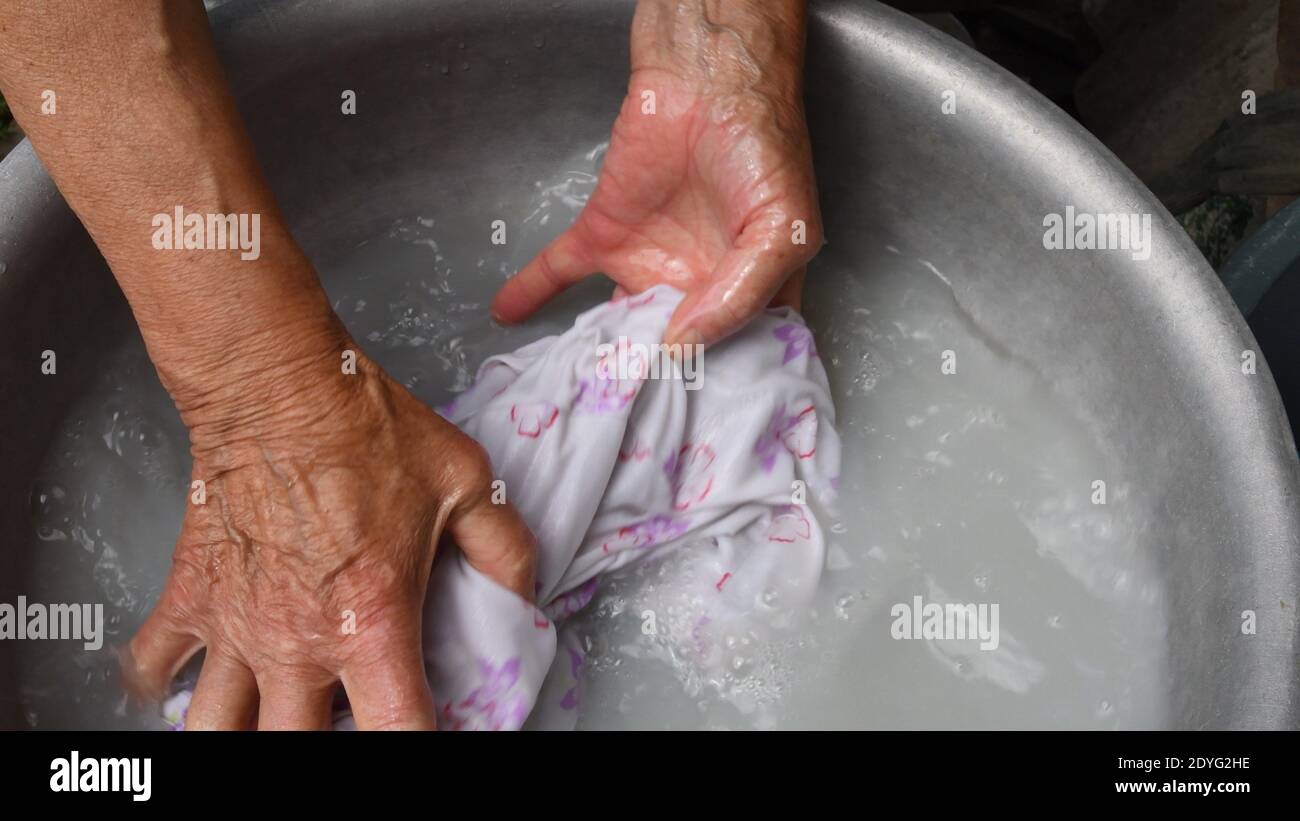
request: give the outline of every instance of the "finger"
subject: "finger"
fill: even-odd
[[[526,599],[532,602],[536,553],[536,543],[527,525],[515,509],[505,502],[493,503],[489,494],[484,494],[469,507],[454,513],[447,523],[447,530],[471,565],[489,578]]]
[[[664,341],[667,345],[712,344],[735,332],[772,301],[789,276],[809,260],[817,247],[792,243],[784,230],[766,227],[747,229],[735,246],[722,257],[710,278],[710,285],[702,290],[688,293],[674,313],[665,332]],[[758,236],[746,236],[752,231]]]
[[[184,622],[181,609],[176,606],[176,593],[173,581],[169,580],[157,605],[120,655],[124,679],[128,689],[145,698],[156,700],[164,696],[171,681],[183,666],[202,647],[202,639]]]
[[[505,283],[495,296],[491,308],[492,316],[501,322],[512,323],[525,319],[569,286],[596,272],[596,268],[582,241],[578,237],[576,228],[571,227],[545,247],[542,252]]]
[[[251,728],[257,715],[258,689],[253,672],[242,661],[227,653],[209,648],[186,717],[185,730],[238,730]]]
[[[260,701],[257,718],[257,729],[262,730],[322,730],[331,728],[334,681],[323,676],[305,675],[289,668],[276,668],[256,678]]]
[[[436,727],[433,697],[425,674],[418,631],[402,640],[392,640],[360,656],[357,662],[345,668],[341,677],[358,729],[383,730],[432,730]]]
[[[803,266],[794,272],[781,286],[769,304],[769,307],[777,308],[782,307],[789,307],[797,311],[801,311],[803,290],[806,277],[807,267]]]

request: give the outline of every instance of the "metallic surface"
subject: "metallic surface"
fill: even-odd
[[[843,266],[888,243],[945,271],[959,300],[999,334],[1009,354],[1037,364],[1100,437],[1126,456],[1127,478],[1153,499],[1151,545],[1167,581],[1170,724],[1182,728],[1298,727],[1296,609],[1300,572],[1300,472],[1286,418],[1265,363],[1253,377],[1241,373],[1241,356],[1255,341],[1221,284],[1173,219],[1123,166],[1080,127],[1013,77],[945,35],[873,2],[816,2],[809,48],[808,103],[829,243],[821,259]],[[483,179],[537,179],[574,147],[604,140],[624,89],[631,1],[358,0],[346,3],[230,1],[210,11],[219,46],[265,167],[300,240],[314,257],[326,258],[389,226],[394,218],[448,202],[489,210]],[[26,143],[0,164],[0,415],[0,546],[27,544],[31,517],[23,504],[35,471],[67,406],[84,387],[77,377],[109,341],[131,332],[131,319],[104,265]],[[1069,205],[1086,212],[1152,213],[1154,252],[1143,262],[1123,252],[1045,251],[1042,218]],[[23,556],[0,549],[0,592],[6,601],[40,581],[23,578]],[[13,694],[20,672],[0,653],[0,726],[22,725]],[[836,281],[819,278],[815,262],[809,276],[812,307],[835,299]],[[37,365],[44,348],[60,349],[60,379],[42,378]],[[357,90],[359,116],[339,117],[341,89]],[[1258,634],[1241,635],[1241,613],[1258,613]],[[957,114],[940,112],[945,90],[956,91]]]

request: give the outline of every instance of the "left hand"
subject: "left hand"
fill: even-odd
[[[641,0],[633,27],[631,80],[594,193],[575,223],[505,284],[492,303],[493,315],[505,322],[522,321],[565,288],[600,270],[612,278],[623,292],[636,293],[664,282],[686,293],[665,333],[665,344],[711,344],[737,330],[772,301],[797,306],[803,268],[823,243],[809,139],[801,99],[803,17],[799,2],[727,3],[725,24],[706,19],[694,5],[661,0]]]

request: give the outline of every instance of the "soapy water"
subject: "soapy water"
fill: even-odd
[[[1033,364],[1016,360],[963,309],[946,277],[930,263],[883,246],[875,259],[848,263],[869,266],[871,277],[856,276],[829,249],[811,270],[807,314],[831,382],[844,451],[838,518],[827,521],[828,557],[817,600],[785,630],[727,637],[731,672],[702,680],[680,648],[689,643],[689,631],[670,627],[647,637],[638,617],[682,607],[673,558],[609,581],[579,620],[590,640],[584,708],[580,728],[1157,728],[1164,722],[1164,595],[1137,516],[1114,512],[1135,507],[1131,488],[1120,479],[1108,482],[1108,505],[1093,504],[1093,479],[1117,475],[1107,455]],[[979,640],[910,640],[893,638],[893,608],[918,596],[925,602],[999,605],[1000,639],[996,649],[981,649]],[[958,356],[955,373],[940,370],[945,350]],[[835,283],[818,300],[817,280]]]
[[[686,598],[692,558],[684,552],[641,564],[602,580],[597,596],[572,624],[586,651],[579,728],[1136,728],[1161,726],[1165,718],[1164,600],[1135,501],[1113,459],[1053,389],[1050,374],[1010,355],[961,305],[947,279],[934,265],[885,245],[869,260],[841,260],[830,246],[811,268],[808,316],[832,386],[844,450],[838,519],[819,511],[828,539],[827,565],[812,605],[788,609],[773,590],[752,629],[722,638],[725,667],[700,668]],[[23,591],[30,601],[104,603],[104,651],[87,651],[76,641],[11,642],[19,661],[21,713],[30,727],[161,727],[157,711],[132,704],[122,692],[111,648],[128,640],[158,597],[188,495],[189,459],[186,435],[136,336],[107,354],[98,382],[69,414],[30,493],[31,559]],[[336,260],[317,260],[335,308],[366,351],[424,402],[436,407],[467,387],[482,359],[564,329],[577,312],[608,295],[608,284],[583,285],[524,327],[502,328],[487,321],[487,304],[500,284],[576,215],[592,190],[604,146],[574,156],[518,210],[517,232],[504,247],[467,239],[468,226],[434,213],[411,215]],[[895,639],[891,610],[920,596],[927,603],[997,604],[1000,616],[997,649],[980,649],[979,639]],[[1108,505],[1092,504],[1093,479],[1108,476]],[[955,374],[940,370],[946,349],[957,354]]]

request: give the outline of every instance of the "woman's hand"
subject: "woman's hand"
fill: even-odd
[[[502,287],[493,304],[493,314],[505,322],[524,320],[563,289],[596,272],[606,272],[623,291],[635,293],[662,282],[687,293],[665,333],[666,344],[712,343],[730,334],[773,300],[797,305],[801,271],[822,245],[822,229],[802,100],[803,0],[749,0],[719,4],[665,0],[640,0],[633,25],[631,81],[595,191],[575,223]]]
[[[309,260],[293,240],[260,168],[217,58],[203,4],[197,0],[101,0],[88,26],[84,3],[0,3],[0,88],[63,194],[100,248],[129,302],[155,366],[190,432],[196,482],[162,598],[124,656],[127,678],[140,690],[159,697],[187,658],[203,645],[208,651],[187,721],[193,727],[327,727],[335,682],[343,682],[360,727],[433,727],[434,713],[421,659],[421,611],[436,545],[445,528],[475,567],[507,588],[531,597],[533,544],[525,525],[509,506],[492,504],[492,470],[481,448],[412,397],[365,358],[336,318]],[[161,249],[153,243],[157,219],[178,209],[202,217],[239,217],[238,225],[259,225],[247,250],[227,243]],[[44,89],[59,89],[59,114],[45,117],[40,109]]]
[[[359,353],[355,374],[343,373],[343,350],[357,351],[340,329],[329,344],[307,346],[320,355],[265,358],[269,368],[221,383],[241,385],[237,394],[221,390],[212,402],[194,401],[184,413],[194,447],[193,479],[202,483],[203,504],[191,497],[169,577],[156,609],[131,642],[125,668],[137,689],[158,696],[187,659],[202,645],[207,653],[186,721],[189,728],[328,728],[335,685],[342,681],[360,728],[434,728],[434,710],[421,655],[421,611],[439,534],[446,530],[477,569],[524,597],[531,597],[533,548],[528,528],[509,506],[491,503],[492,469],[481,447],[424,406]]]

